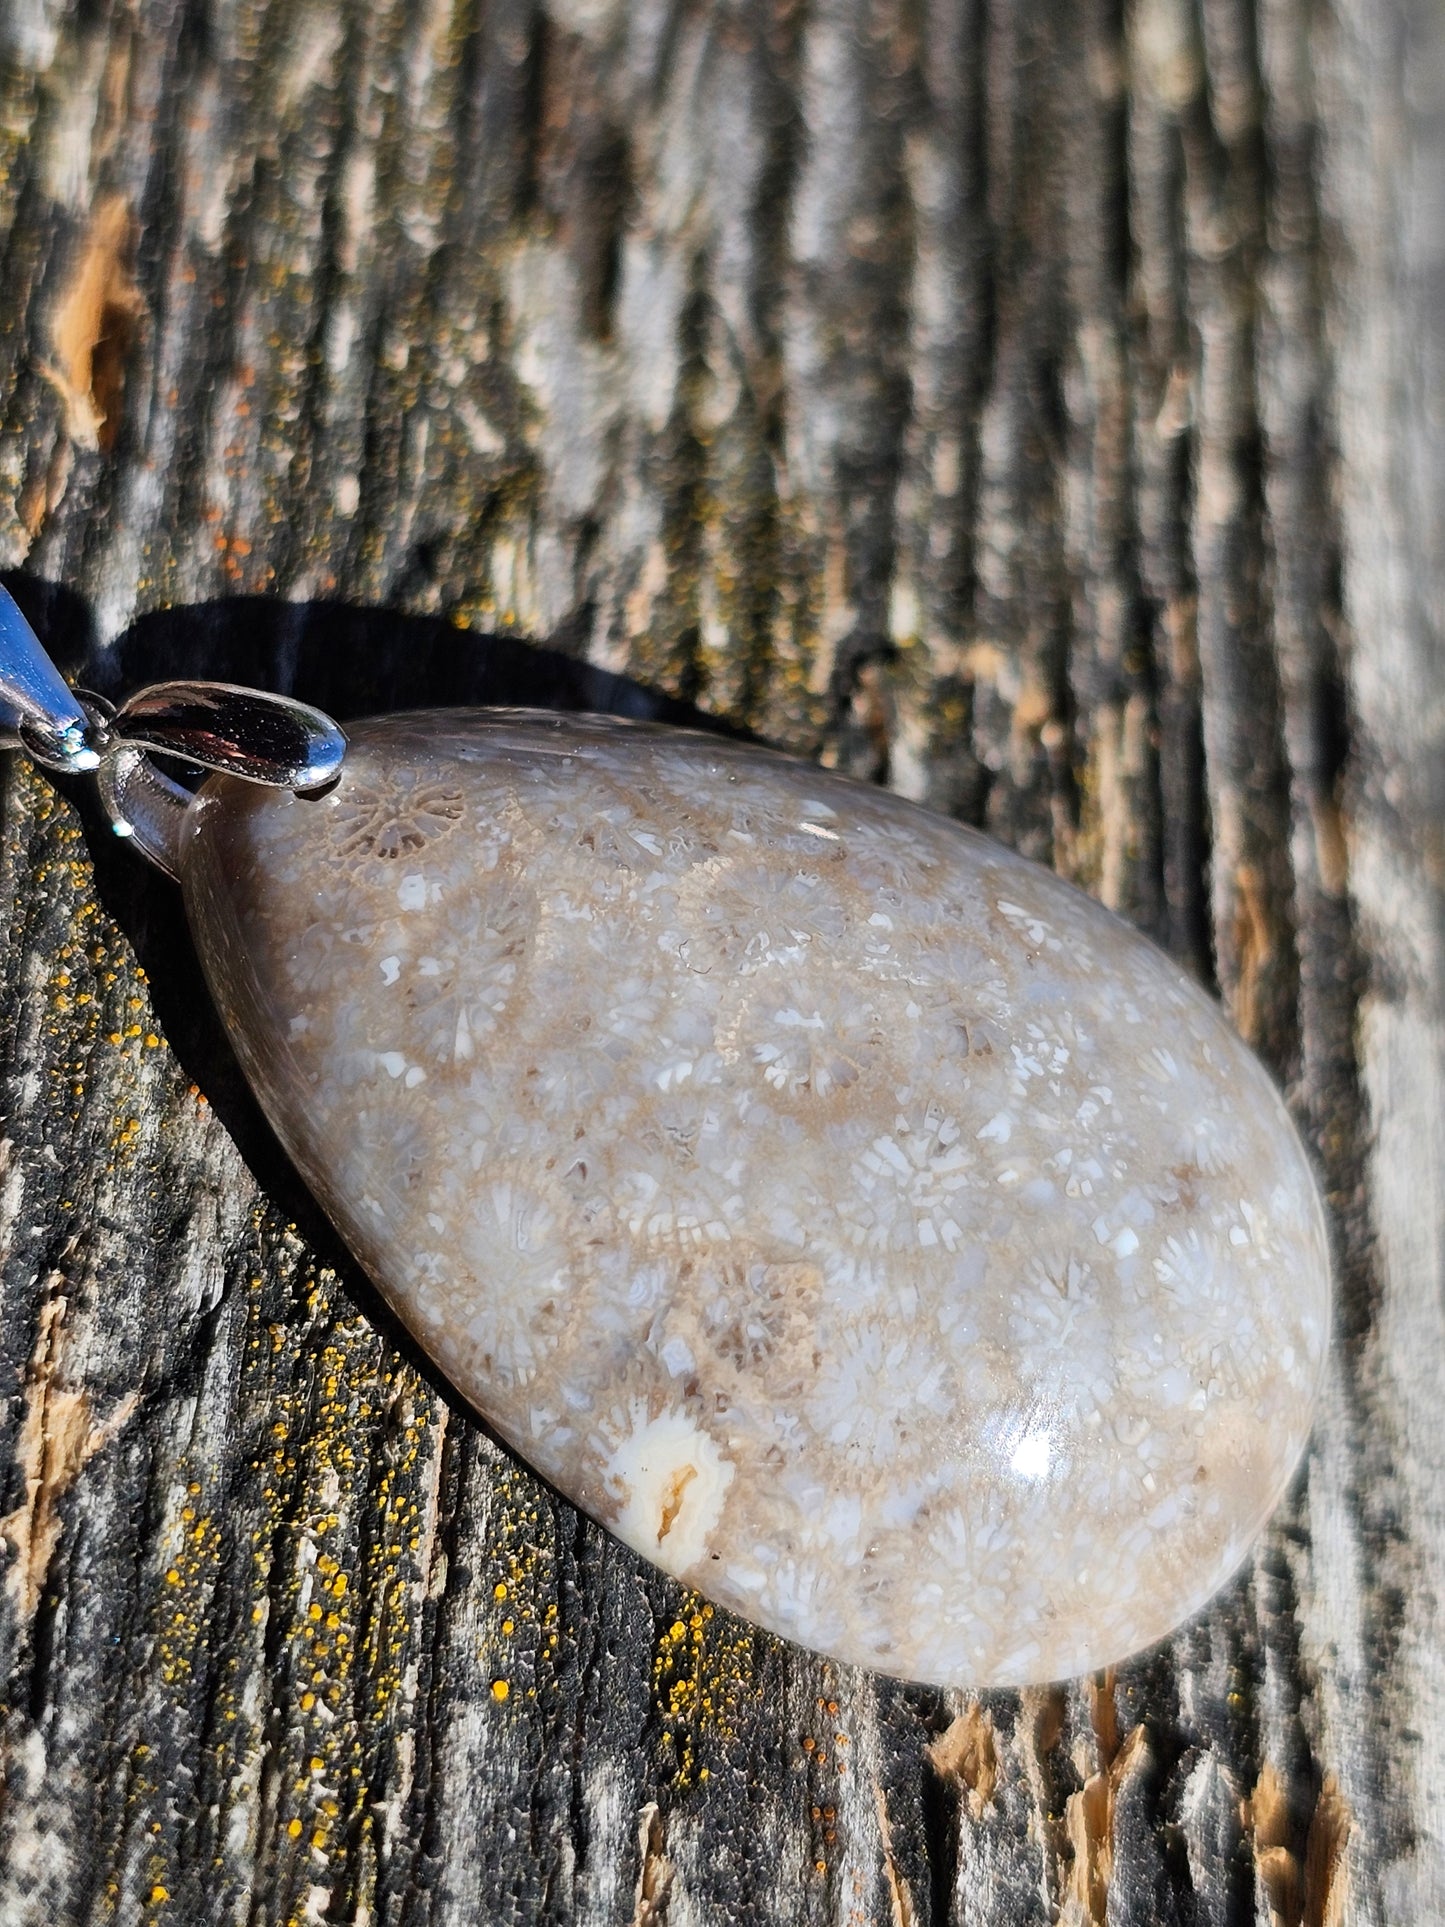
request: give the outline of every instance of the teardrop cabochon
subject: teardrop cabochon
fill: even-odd
[[[239,1056],[282,1142],[350,1247],[427,1354],[524,1459],[645,1557],[747,1619],[836,1658],[935,1683],[1020,1685],[1113,1663],[1170,1632],[1234,1572],[1304,1450],[1330,1329],[1330,1272],[1322,1211],[1304,1151],[1272,1083],[1211,1002],[1147,941],[1072,887],[991,840],[893,796],[758,748],[670,728],[521,711],[446,711],[355,724],[341,781],[317,799],[211,778],[187,813],[181,878],[199,952]]]

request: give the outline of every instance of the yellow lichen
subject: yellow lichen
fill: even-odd
[[[690,1596],[686,1615],[673,1620],[658,1638],[652,1673],[654,1709],[663,1727],[663,1747],[670,1754],[675,1785],[685,1788],[701,1779],[708,1770],[703,1755],[720,1750],[736,1739],[744,1702],[757,1692],[751,1664],[753,1639],[747,1630],[727,1617],[716,1615],[712,1606]]]

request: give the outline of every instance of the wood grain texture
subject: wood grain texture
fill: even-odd
[[[495,1445],[410,1350],[286,1170],[229,1061],[169,889],[108,839],[83,793],[9,765],[0,842],[0,1531],[6,1544],[0,1670],[0,1924],[820,1923],[1328,1924],[1445,1918],[1445,1441],[1438,1415],[1445,1356],[1445,460],[1443,47],[1433,0],[97,0],[10,0],[0,10],[0,565],[59,658],[111,692],[177,670],[290,687],[344,715],[425,701],[526,700],[724,719],[983,824],[1129,914],[1219,990],[1288,1089],[1328,1190],[1339,1256],[1339,1341],[1310,1463],[1248,1571],[1167,1646],[1107,1677],[1024,1694],[942,1695],[831,1667],[707,1610],[607,1540]]]

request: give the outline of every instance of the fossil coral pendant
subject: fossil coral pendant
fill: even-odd
[[[319,758],[313,734],[285,765],[324,794],[219,774],[193,799],[162,795],[138,745],[176,746],[178,698],[159,691],[91,729],[113,815],[177,872],[211,987],[247,1073],[287,1150],[367,1271],[437,1366],[528,1462],[647,1559],[749,1620],[841,1659],[936,1683],[1018,1684],[1094,1669],[1165,1635],[1231,1575],[1289,1479],[1305,1443],[1329,1330],[1330,1280],[1322,1213],[1301,1144],[1268,1077],[1208,1000],[1145,940],[1071,887],[985,838],[891,796],[760,749],[675,730],[529,712],[444,711],[368,721]]]

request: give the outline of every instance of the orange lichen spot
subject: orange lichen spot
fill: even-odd
[[[160,1883],[155,1883],[151,1889],[150,1898],[151,1904],[158,1905],[165,1902],[169,1897],[168,1889]]]
[[[505,1582],[499,1581],[494,1587],[493,1597],[500,1602],[508,1597],[508,1588]]]
[[[502,1623],[502,1631],[504,1635],[511,1635],[515,1629],[515,1623],[511,1618],[507,1618]]]
[[[308,1618],[314,1622],[318,1622],[323,1618],[322,1609],[319,1604],[312,1602],[308,1608]]]
[[[303,1826],[300,1818],[293,1818],[288,1824],[286,1831],[289,1837],[293,1839],[299,1838],[303,1830]]]
[[[491,1692],[494,1699],[499,1703],[507,1700],[510,1692],[509,1682],[503,1678],[495,1678],[491,1684]]]
[[[181,1584],[181,1574],[177,1568],[172,1567],[165,1573],[165,1584],[175,1587]]]
[[[302,1711],[309,1712],[314,1708],[316,1702],[315,1693],[307,1689],[300,1697],[299,1703]]]

